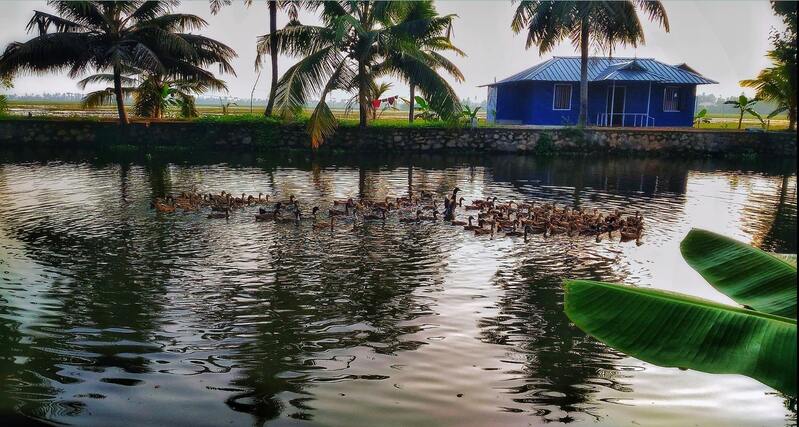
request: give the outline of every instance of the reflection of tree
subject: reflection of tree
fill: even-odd
[[[115,197],[114,187],[87,185],[87,197],[103,199],[102,210],[95,210],[88,222],[82,200],[60,199],[56,194],[42,203],[58,206],[58,216],[8,216],[11,237],[24,245],[26,256],[36,261],[38,269],[55,275],[47,289],[40,292],[36,299],[58,303],[33,326],[37,332],[29,336],[33,342],[26,343],[6,341],[14,335],[3,334],[0,353],[25,359],[24,368],[17,367],[18,380],[25,385],[25,390],[18,390],[16,396],[32,396],[40,393],[54,397],[59,393],[51,384],[75,382],[81,380],[72,373],[62,373],[62,367],[68,366],[100,372],[114,367],[128,373],[140,374],[149,371],[149,358],[135,355],[149,353],[158,348],[153,342],[153,332],[160,327],[161,302],[169,272],[159,256],[163,249],[150,246],[165,229],[156,223],[135,221],[140,212],[131,211],[126,200]],[[86,404],[72,401],[69,408],[39,398],[23,401],[21,411],[28,415],[51,419],[81,413]],[[128,168],[124,166],[118,169],[123,197],[128,190]],[[104,378],[110,382],[132,384],[129,379]],[[89,349],[80,344],[86,340],[95,342]]]
[[[614,258],[591,256],[587,245],[553,242],[550,247],[531,250],[522,248],[509,255],[506,268],[499,267],[493,284],[504,291],[498,304],[500,312],[495,318],[484,319],[480,322],[482,340],[511,347],[524,358],[524,379],[509,387],[508,392],[516,396],[512,399],[521,405],[520,410],[532,412],[547,421],[571,422],[576,412],[592,415],[594,398],[599,386],[611,387],[618,390],[628,390],[615,367],[621,356],[583,333],[571,324],[563,311],[562,279],[576,277],[606,280],[615,276]]]
[[[245,319],[252,326],[241,332],[253,338],[237,344],[233,357],[242,372],[231,384],[237,389],[226,401],[233,410],[252,414],[257,426],[287,410],[279,395],[287,393],[298,396],[289,402],[296,412],[287,415],[304,419],[312,419],[312,381],[337,380],[358,380],[339,371],[326,372],[318,361],[330,361],[342,350],[369,347],[375,352],[388,353],[414,349],[423,343],[403,340],[402,336],[416,332],[418,328],[401,324],[431,310],[414,293],[415,288],[441,282],[440,271],[422,267],[439,265],[440,245],[430,239],[429,233],[417,228],[384,229],[376,224],[354,228],[342,225],[332,237],[325,232],[309,239],[291,227],[277,227],[268,248],[270,259],[258,276],[267,278],[251,291],[240,289],[239,297],[245,296],[254,302],[243,308],[234,301],[223,301],[218,312],[224,323],[236,324]]]
[[[752,244],[767,251],[782,253],[796,253],[797,249],[796,242],[797,194],[796,179],[786,174],[782,176],[778,184],[774,185],[776,196],[754,194],[757,202],[745,204],[743,217],[744,229],[752,234]]]

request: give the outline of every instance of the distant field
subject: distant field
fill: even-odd
[[[63,116],[67,117],[86,116],[111,117],[117,115],[115,106],[104,106],[91,109],[86,109],[76,102],[66,102],[50,101],[34,102],[10,100],[9,105],[11,113],[17,115],[25,115],[29,113],[34,116]],[[249,114],[252,110],[252,114],[261,114],[266,106],[253,106],[251,111],[249,105],[232,105],[227,108],[227,113],[233,115]],[[408,110],[398,110],[386,109],[378,113],[378,119],[394,119],[407,118]],[[197,109],[200,115],[223,115],[223,108],[219,105],[197,105]],[[358,118],[358,110],[353,110],[348,113],[342,108],[333,108],[332,110],[335,116],[341,118]],[[484,112],[480,111],[479,116],[485,118]],[[313,110],[305,109],[309,114]]]
[[[93,109],[84,109],[78,102],[69,102],[49,101],[35,102],[10,100],[9,105],[11,113],[17,115],[23,115],[58,117],[91,117],[112,118],[116,116],[116,109],[112,106],[106,106]],[[720,114],[712,113],[708,116],[712,122],[697,126],[702,129],[724,129],[735,130],[737,126],[738,115],[734,114]],[[397,110],[387,109],[378,113],[378,121],[385,122],[384,125],[390,125],[406,119],[408,114],[408,110]],[[227,114],[234,115],[256,114],[260,114],[265,106],[253,106],[252,111],[248,105],[231,105],[227,110]],[[218,105],[198,105],[197,108],[201,116],[223,116],[223,108]],[[333,112],[336,117],[345,121],[357,120],[358,116],[357,109],[348,113],[342,108],[333,108]],[[784,117],[770,120],[768,130],[787,130],[788,120]],[[760,127],[760,123],[755,117],[745,116],[742,124],[742,128]],[[478,115],[480,119],[485,119],[485,111],[481,110]],[[306,110],[310,115],[311,109]]]

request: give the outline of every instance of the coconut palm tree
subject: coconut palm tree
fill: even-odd
[[[392,76],[404,81],[413,81],[428,97],[433,108],[446,119],[455,118],[460,112],[459,100],[452,88],[436,71],[428,55],[417,45],[415,38],[429,32],[429,25],[435,21],[435,11],[430,1],[409,2],[397,1],[326,1],[321,6],[322,26],[291,25],[277,31],[274,38],[262,37],[259,41],[259,51],[267,54],[277,50],[301,57],[300,61],[287,70],[279,82],[275,95],[275,107],[284,117],[298,114],[311,95],[319,95],[319,102],[310,117],[308,128],[314,148],[335,130],[336,120],[326,102],[327,97],[333,90],[358,91],[359,127],[367,126],[369,86],[376,78]]]
[[[0,89],[7,88],[12,88],[13,86],[12,80],[10,76],[6,75],[0,75]],[[6,113],[8,109],[8,99],[6,95],[0,93],[0,116]]]
[[[195,96],[208,90],[226,91],[227,87],[224,82],[212,77],[203,76],[204,78],[185,80],[180,78],[148,73],[141,70],[131,70],[121,77],[123,94],[132,96],[134,100],[133,109],[135,115],[140,117],[155,118],[162,118],[169,107],[178,107],[182,117],[196,117]],[[114,87],[90,92],[83,98],[82,105],[87,108],[92,108],[102,105],[108,105],[114,103]],[[83,89],[90,83],[113,82],[113,76],[105,74],[96,74],[88,77],[78,82],[78,86]]]
[[[637,14],[639,9],[647,13],[650,20],[659,23],[668,33],[669,25],[665,9],[660,1],[636,0],[612,1],[562,1],[524,0],[518,4],[512,20],[511,27],[515,34],[527,30],[527,49],[537,44],[540,55],[549,52],[563,39],[569,38],[575,46],[580,48],[581,59],[580,108],[578,126],[587,125],[588,103],[588,58],[589,44],[593,42],[598,47],[611,51],[616,44],[636,46],[645,42],[643,31]]]
[[[277,30],[277,15],[278,9],[285,10],[289,18],[289,25],[297,24],[300,6],[309,10],[315,10],[319,6],[319,1],[277,0],[267,0],[269,15],[269,23],[270,31],[267,37],[273,38],[272,45],[277,44],[273,37]],[[272,115],[274,106],[274,98],[278,80],[278,57],[279,51],[270,56],[271,64],[271,75],[270,90],[264,115],[268,116]],[[222,6],[231,5],[231,0],[210,0],[210,6],[212,14],[218,13]],[[256,70],[261,68],[263,52],[259,51],[256,60]],[[244,0],[245,5],[249,6],[253,4],[253,0]]]
[[[35,11],[27,27],[28,31],[36,30],[39,35],[24,43],[14,42],[9,44],[0,59],[0,75],[21,72],[42,73],[67,69],[69,77],[76,77],[90,70],[107,74],[112,80],[120,124],[128,123],[124,106],[123,75],[126,70],[136,69],[159,75],[175,76],[185,80],[194,80],[211,75],[204,67],[218,64],[221,72],[235,74],[229,60],[236,55],[231,48],[210,38],[183,32],[203,28],[208,23],[196,15],[170,13],[177,1],[48,1],[57,14]]]
[[[755,79],[749,79],[740,81],[740,86],[752,88],[756,90],[755,96],[760,99],[777,103],[777,109],[769,116],[772,117],[787,111],[789,122],[789,130],[795,130],[797,113],[797,102],[796,85],[797,81],[796,70],[789,64],[784,62],[772,51],[768,54],[774,63],[774,65],[761,71]]]
[[[450,15],[438,16],[431,20],[423,34],[416,38],[416,42],[420,49],[427,57],[431,66],[437,69],[442,69],[452,76],[459,82],[463,81],[464,77],[458,67],[448,59],[438,52],[450,52],[462,57],[466,56],[464,52],[454,46],[451,40],[452,26],[453,22],[457,15],[449,14]],[[409,122],[413,122],[414,116],[416,93],[415,95],[416,86],[413,81],[409,81]],[[432,8],[432,3],[427,4]],[[428,95],[423,93],[424,97]],[[436,13],[433,9],[432,13]]]

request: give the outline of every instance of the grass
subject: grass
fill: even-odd
[[[77,101],[31,101],[9,100],[9,107],[20,112],[31,111],[33,120],[62,120],[89,121],[116,120],[116,109],[112,106],[104,106],[89,110],[82,107]],[[209,105],[197,105],[201,117],[194,119],[184,119],[177,117],[171,117],[165,120],[174,121],[192,120],[202,123],[266,123],[275,125],[285,123],[276,118],[263,116],[262,112],[263,106],[254,106],[251,114],[249,105],[231,105],[228,109],[228,114],[223,114],[221,106]],[[415,120],[412,124],[407,121],[408,110],[386,110],[379,112],[377,120],[369,120],[369,127],[376,128],[450,128],[464,126],[447,122]],[[712,113],[707,116],[712,121],[693,127],[699,129],[737,131],[738,114],[728,113]],[[358,127],[358,110],[348,112],[343,109],[333,109],[334,116],[339,119],[339,125],[344,128]],[[784,117],[770,120],[769,131],[783,131],[787,129],[788,122]],[[745,116],[742,128],[761,128],[760,122],[752,116]],[[306,109],[303,115],[291,122],[298,125],[305,125],[311,113],[311,109]],[[28,118],[23,114],[0,116],[0,120],[18,120]],[[483,110],[477,126],[487,127]],[[143,121],[154,121],[149,118]]]

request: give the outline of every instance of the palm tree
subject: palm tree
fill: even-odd
[[[537,44],[540,55],[549,52],[563,39],[570,38],[574,46],[579,46],[581,57],[580,108],[578,126],[586,126],[588,110],[588,50],[591,42],[603,49],[611,51],[616,44],[636,46],[645,42],[643,31],[637,13],[639,8],[646,12],[650,20],[657,22],[668,32],[669,24],[665,9],[660,1],[636,0],[612,1],[563,1],[525,0],[520,2],[514,14],[511,27],[515,34],[527,29],[527,48]]]
[[[436,71],[430,60],[430,56],[419,47],[415,39],[429,32],[429,26],[436,22],[435,10],[430,1],[409,2],[397,1],[327,1],[321,5],[322,26],[290,25],[276,32],[274,39],[263,37],[259,40],[259,51],[266,53],[280,51],[303,58],[299,62],[287,70],[279,82],[275,95],[275,107],[284,117],[299,114],[310,96],[318,94],[319,102],[310,117],[308,127],[313,148],[318,146],[324,138],[332,134],[336,125],[336,120],[326,102],[326,98],[332,90],[357,91],[359,108],[359,127],[367,126],[369,86],[375,79],[390,75],[406,82],[413,81],[429,98],[431,106],[445,119],[455,118],[460,112],[459,100],[452,88]]]
[[[725,104],[732,105],[734,109],[739,109],[739,118],[738,125],[737,129],[740,130],[742,125],[742,120],[745,113],[749,113],[759,119],[762,124],[763,120],[758,111],[755,111],[754,106],[760,100],[757,98],[748,99],[743,93],[737,100],[729,100],[723,103]]]
[[[783,61],[772,51],[768,54],[774,63],[774,65],[761,71],[755,79],[749,79],[740,81],[740,85],[744,87],[754,88],[756,91],[756,98],[777,103],[777,109],[768,116],[772,117],[787,111],[789,122],[789,130],[794,131],[796,125],[797,107],[796,80],[797,82],[796,70],[787,63]]]
[[[0,75],[0,88],[12,88],[13,86],[12,80],[10,76],[6,75]],[[0,116],[6,113],[8,109],[8,99],[6,95],[0,93]]]
[[[275,36],[277,29],[277,10],[281,9],[286,11],[290,20],[289,25],[298,24],[299,7],[303,7],[312,10],[318,7],[319,1],[277,0],[267,0],[269,13],[269,23],[270,31],[268,36],[271,40],[272,45],[276,44]],[[264,115],[270,117],[273,113],[275,92],[278,80],[278,57],[279,51],[270,56],[271,64],[271,75],[270,90]],[[231,4],[231,0],[210,0],[212,14],[218,13],[222,6]],[[263,53],[259,50],[256,59],[256,71],[261,67]],[[251,0],[245,0],[245,5],[250,6],[254,2]]]
[[[136,69],[159,75],[177,76],[185,80],[194,80],[212,75],[202,67],[218,64],[221,72],[235,74],[229,60],[236,55],[231,48],[212,39],[183,31],[203,28],[208,23],[196,15],[170,13],[177,1],[51,1],[47,3],[55,9],[57,14],[36,11],[27,26],[28,31],[37,30],[39,35],[24,43],[14,42],[9,44],[0,59],[0,75],[23,71],[41,73],[67,69],[69,77],[75,77],[92,69],[98,72],[110,72],[120,123],[128,123],[124,107],[123,74],[126,70]],[[52,27],[55,32],[47,32]]]
[[[420,36],[416,38],[416,42],[422,52],[427,56],[431,66],[436,69],[441,68],[453,77],[459,82],[463,81],[464,77],[458,67],[438,52],[452,52],[461,57],[466,56],[464,52],[454,46],[451,40],[452,24],[457,15],[450,14],[443,16],[437,16],[432,19],[425,32]],[[415,102],[416,96],[415,92],[416,86],[413,81],[409,81],[409,122],[413,122],[414,118]],[[432,2],[428,5],[432,8]],[[436,13],[433,9],[432,14]]]
[[[379,83],[372,81],[369,85],[369,91],[368,95],[369,105],[369,109],[372,114],[372,120],[377,120],[377,109],[373,107],[372,101],[380,99],[392,88],[393,84],[389,82],[383,82]],[[346,105],[345,114],[349,114],[353,105],[357,102],[358,96],[357,94],[349,99]]]
[[[169,107],[178,107],[182,117],[197,117],[197,113],[194,96],[210,89],[221,91],[228,89],[224,82],[212,77],[203,76],[204,78],[185,80],[178,77],[172,77],[156,74],[149,74],[141,70],[131,70],[130,75],[123,75],[121,79],[123,95],[132,95],[134,99],[133,109],[135,116],[151,118],[162,118]],[[88,93],[83,99],[82,105],[87,108],[93,108],[100,105],[107,105],[114,102],[114,89],[110,87],[105,89]],[[90,83],[112,82],[114,77],[106,74],[96,74],[88,77],[78,82],[78,86],[83,89]],[[141,80],[137,80],[136,76],[143,76]]]

